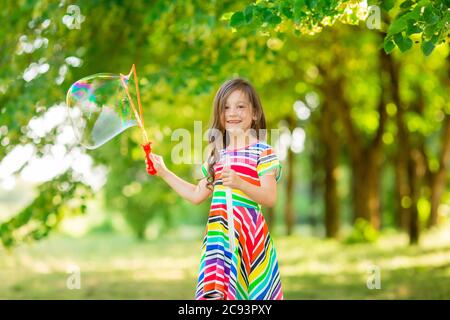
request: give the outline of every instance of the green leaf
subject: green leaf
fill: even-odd
[[[231,16],[235,13],[231,12],[227,12],[223,14],[220,19],[222,21],[227,21],[231,19]]]
[[[244,24],[245,22],[245,17],[243,12],[239,11],[237,12],[235,12],[231,17],[230,22],[230,26],[233,27],[238,27]]]
[[[422,52],[423,52],[425,56],[429,56],[431,54],[435,47],[435,44],[431,41],[423,41],[421,46]]]
[[[395,43],[399,48],[402,52],[406,51],[411,48],[413,44],[412,40],[408,37],[403,37],[402,33],[397,33],[399,34],[395,34],[393,37]]]
[[[431,5],[430,5],[426,7],[423,13],[423,17],[425,21],[428,25],[431,25],[437,23],[439,20],[439,16],[436,15]]]
[[[247,6],[244,11],[245,22],[248,23],[250,23],[252,21],[253,15],[253,5],[249,5],[251,6]]]
[[[439,21],[439,17],[438,16],[433,14],[434,15],[432,15],[429,17],[428,18],[426,21],[426,23],[428,23],[430,25],[436,24]]]
[[[382,1],[382,8],[387,11],[388,11],[394,7],[395,3],[395,1],[393,0],[384,0],[386,1]]]
[[[305,1],[303,0],[295,0],[294,5],[293,14],[295,23],[300,23],[300,22],[306,15],[304,11],[305,11],[304,5],[305,7]]]
[[[281,10],[280,10],[283,15],[285,15],[288,19],[292,19],[293,17],[293,12],[291,8],[287,6],[285,6],[281,7]]]
[[[414,3],[413,1],[409,0],[405,1],[400,5],[400,8],[405,9],[410,8]]]
[[[278,16],[276,15],[272,15],[267,22],[271,25],[279,25],[277,24],[281,23],[282,19]]]
[[[416,25],[414,20],[409,20],[408,22],[408,26],[406,30],[406,35],[410,35],[415,34],[422,32],[422,29],[418,26]]]
[[[306,0],[306,4],[310,10],[311,9],[312,9],[316,7],[318,1],[316,0]]]
[[[403,40],[398,46],[402,52],[404,52],[408,50],[412,47],[413,43],[413,41],[408,37],[404,37]]]
[[[385,39],[384,44],[384,49],[387,54],[391,53],[395,47],[395,45],[393,41],[391,40],[386,41]]]
[[[400,46],[403,41],[403,38],[402,33],[398,33],[393,36],[394,41],[397,46]]]
[[[405,16],[407,15],[401,16],[403,17],[398,18],[392,22],[388,29],[388,34],[393,35],[391,34],[396,34],[406,29],[407,25],[407,19],[405,19]]]
[[[426,26],[423,31],[423,36],[427,39],[431,39],[437,31],[435,26],[433,25],[426,25]]]
[[[396,17],[396,18],[391,24],[388,29],[388,35],[390,35],[398,33],[404,31],[407,27],[411,20],[413,21],[417,21],[419,19],[420,15],[421,7],[418,5],[416,5],[413,10],[407,13],[402,13]]]

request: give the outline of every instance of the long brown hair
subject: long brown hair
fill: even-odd
[[[208,138],[209,147],[211,150],[208,157],[208,166],[207,187],[211,189],[214,183],[215,177],[214,170],[214,166],[219,160],[219,153],[222,148],[226,148],[229,143],[229,139],[227,139],[227,133],[223,125],[223,121],[226,101],[232,92],[238,90],[246,94],[251,104],[252,116],[257,119],[252,120],[251,129],[256,130],[257,139],[265,139],[266,122],[261,102],[259,97],[253,86],[247,81],[241,78],[236,78],[227,81],[220,87],[215,96],[213,106],[212,118]]]

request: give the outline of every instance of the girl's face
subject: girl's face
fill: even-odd
[[[252,124],[252,119],[254,121],[253,108],[246,94],[239,90],[235,90],[228,97],[226,102],[222,120],[224,122],[223,125],[226,130],[232,134],[234,133],[245,132],[250,129]]]

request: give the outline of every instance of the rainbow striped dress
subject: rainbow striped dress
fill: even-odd
[[[255,185],[260,185],[259,177],[274,171],[278,182],[281,176],[282,168],[277,156],[268,144],[259,141],[245,147],[231,150],[223,149],[220,153],[220,160],[214,165],[215,179],[211,206],[202,246],[198,280],[195,299],[254,300],[268,300],[283,299],[280,276],[275,248],[259,204],[255,202],[237,188],[232,190],[234,237],[230,234],[227,211],[225,191],[226,187],[222,186],[221,173],[226,156],[232,169],[244,180]],[[202,166],[203,177],[208,176],[206,161]],[[234,241],[234,245],[230,245],[230,239]]]

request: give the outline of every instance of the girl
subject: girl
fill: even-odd
[[[281,165],[271,146],[263,142],[266,126],[264,114],[259,98],[253,87],[244,79],[232,79],[223,84],[215,96],[213,110],[213,119],[209,138],[210,156],[202,166],[203,179],[196,185],[186,182],[167,169],[161,156],[153,154],[150,155],[159,176],[182,197],[195,204],[201,203],[212,194],[211,206],[202,247],[198,281],[195,299],[279,299],[283,298],[275,248],[260,207],[272,207],[276,204],[277,193],[276,182],[281,178]],[[225,193],[231,187],[232,197],[232,210],[227,211],[227,204]]]

